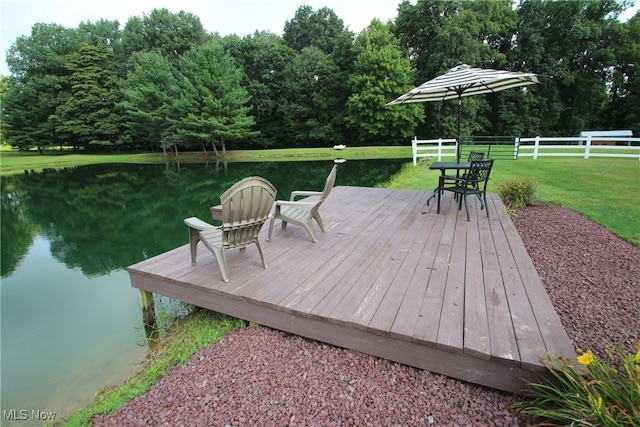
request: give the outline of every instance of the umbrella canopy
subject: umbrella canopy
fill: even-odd
[[[513,72],[502,70],[472,68],[465,64],[460,64],[444,74],[426,82],[387,104],[392,105],[416,102],[427,102],[442,101],[452,99],[458,99],[458,129],[456,159],[460,161],[460,114],[461,98],[474,95],[501,91],[507,89],[539,83],[537,75],[532,73]]]

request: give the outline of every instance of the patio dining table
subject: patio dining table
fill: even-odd
[[[456,176],[460,176],[459,175],[460,170],[467,170],[470,166],[470,162],[434,162],[429,165],[429,170],[440,170],[441,176],[445,176],[447,170],[456,170]],[[438,202],[437,213],[440,214],[440,194],[443,189],[440,185],[444,180],[439,179],[438,186],[434,190],[432,194],[427,201],[427,206],[430,200],[437,196],[438,196]]]

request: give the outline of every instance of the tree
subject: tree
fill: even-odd
[[[344,122],[347,101],[350,94],[348,81],[355,56],[353,52],[353,34],[345,29],[343,21],[337,17],[331,9],[322,8],[315,12],[308,6],[301,6],[293,19],[286,22],[283,37],[285,44],[298,52],[298,57],[285,69],[282,98],[282,109],[288,133],[287,141],[292,141],[299,146],[309,146],[342,143],[346,137]]]
[[[283,133],[291,145],[302,147],[334,145],[343,142],[343,116],[345,108],[341,96],[349,96],[342,91],[345,84],[339,77],[339,69],[328,55],[313,46],[304,49],[285,67],[281,105],[285,123]]]
[[[78,52],[68,55],[66,67],[70,73],[67,79],[70,90],[61,94],[62,101],[53,115],[49,119],[53,121],[57,132],[68,135],[75,145],[82,145],[88,152],[92,147],[105,146],[114,146],[119,132],[119,125],[122,120],[115,107],[121,96],[117,86],[116,64],[112,60],[113,53],[100,41],[97,45],[82,44]]]
[[[162,54],[173,63],[177,62],[181,56],[195,47],[201,46],[207,41],[208,37],[198,17],[190,13],[182,11],[175,14],[164,8],[162,9],[155,9],[141,18],[133,17],[128,20],[123,31],[123,48],[125,56],[129,56],[134,52],[159,50]]]
[[[55,130],[53,123],[48,120],[59,104],[59,94],[65,90],[63,83],[68,71],[65,67],[65,57],[76,50],[78,45],[78,36],[76,32],[54,24],[34,24],[30,36],[19,37],[7,52],[7,64],[11,73],[12,84],[4,97],[2,115],[4,134],[7,142],[22,149],[28,149],[35,146],[41,150],[46,147],[62,143]]]
[[[608,82],[610,102],[605,113],[609,129],[631,129],[636,136],[640,134],[640,13],[638,13],[626,23],[621,23],[610,34],[615,51],[617,65],[610,67],[607,82]]]
[[[406,1],[400,5],[394,31],[398,37],[417,71],[419,79],[414,82],[416,86],[448,71],[459,63],[465,63],[473,67],[502,68],[507,65],[507,55],[511,48],[512,36],[516,27],[516,14],[512,7],[512,1],[479,2],[468,0],[418,0],[415,6]],[[496,122],[495,107],[496,98],[491,96],[463,98],[461,135],[486,134],[492,131]],[[457,104],[454,100],[445,102],[430,102],[425,104],[426,120],[424,125],[420,127],[419,133],[433,137],[457,134]]]
[[[401,144],[414,135],[416,125],[423,120],[423,107],[418,104],[410,104],[399,106],[387,107],[386,103],[412,88],[415,73],[411,68],[408,59],[404,58],[397,39],[390,32],[390,24],[382,24],[379,20],[373,20],[367,29],[360,33],[355,42],[355,48],[358,53],[355,63],[354,70],[349,79],[351,94],[347,102],[346,126],[351,131],[352,141],[362,144],[376,143],[393,144]]]
[[[172,102],[179,94],[176,80],[173,74],[173,68],[167,59],[157,52],[137,52],[132,55],[129,61],[127,77],[120,84],[123,99],[120,106],[126,118],[123,133],[121,140],[131,146],[140,147],[144,150],[156,149],[160,146],[165,153],[169,145],[164,139],[167,134],[171,133],[170,124],[167,119],[168,109]]]
[[[294,50],[284,44],[282,38],[275,34],[267,32],[257,32],[241,39],[236,36],[228,36],[223,39],[223,43],[237,63],[239,68],[244,71],[242,84],[247,90],[251,98],[252,112],[255,119],[253,130],[260,130],[260,132],[247,138],[247,144],[264,148],[285,147],[287,142],[281,131],[285,127],[283,115],[280,105],[281,96],[283,89],[283,78],[285,68],[293,59],[296,54]]]
[[[336,42],[340,40],[339,36],[345,31],[344,26],[344,22],[338,18],[334,11],[326,7],[321,8],[314,12],[310,6],[302,6],[297,10],[293,19],[285,22],[283,38],[285,44],[300,53],[304,48],[314,47],[327,54],[331,54],[336,49]]]
[[[171,105],[169,121],[176,128],[176,140],[186,147],[204,147],[210,143],[216,153],[215,140],[220,140],[223,154],[226,150],[225,140],[238,140],[251,134],[250,129],[254,122],[253,118],[249,113],[251,108],[247,105],[249,98],[247,91],[241,85],[242,73],[236,66],[231,56],[224,51],[222,44],[218,41],[213,40],[203,46],[193,49],[182,56],[179,61],[177,77],[181,92],[180,97],[176,98]]]
[[[81,22],[78,27],[78,33],[81,41],[91,45],[95,45],[102,44],[106,46],[108,50],[113,52],[112,60],[119,65],[118,69],[118,73],[121,77],[124,76],[124,67],[128,58],[123,49],[123,45],[122,30],[120,30],[120,23],[116,20],[112,21],[101,19],[93,23],[91,22]]]

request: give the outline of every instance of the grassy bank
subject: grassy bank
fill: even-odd
[[[171,155],[168,160],[172,162],[189,163],[214,162],[221,159],[230,162],[290,161],[318,160],[333,159],[340,156],[348,160],[380,158],[411,158],[411,148],[406,145],[389,147],[355,147],[342,151],[337,151],[330,148],[308,148],[249,150],[239,150],[229,151],[221,158],[217,159],[212,153],[196,152],[179,153],[178,156]],[[121,163],[144,164],[163,164],[167,161],[162,153],[122,154],[78,154],[65,151],[50,151],[40,154],[36,151],[26,152],[19,152],[5,148],[0,151],[0,175],[22,173],[26,170],[40,171],[44,169],[61,168],[95,164]]]
[[[185,317],[168,331],[166,336],[159,341],[159,348],[152,351],[144,362],[140,371],[122,385],[104,390],[97,395],[93,404],[77,412],[62,422],[62,426],[90,426],[94,415],[113,411],[125,403],[144,393],[150,385],[163,376],[169,366],[181,365],[200,349],[210,345],[220,339],[227,333],[235,328],[244,327],[245,322],[241,320],[232,318],[202,309],[198,309]]]

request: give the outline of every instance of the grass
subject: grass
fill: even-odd
[[[48,151],[41,155],[37,151],[21,152],[9,149],[5,144],[0,151],[0,175],[21,173],[25,170],[40,171],[44,169],[70,167],[93,164],[118,163],[149,164],[161,164],[165,162],[164,154],[160,153],[124,154],[79,154],[66,151]],[[355,147],[342,151],[336,151],[331,148],[303,148],[252,150],[240,150],[228,151],[223,158],[230,162],[290,161],[317,160],[332,159],[338,157],[342,157],[348,160],[379,158],[411,158],[411,147],[403,146],[386,146],[382,147]],[[182,163],[197,163],[215,159],[212,153],[196,152],[179,153],[177,159]]]
[[[143,394],[155,381],[164,375],[168,367],[183,364],[200,349],[212,344],[220,339],[227,333],[236,328],[244,327],[244,321],[232,318],[202,309],[198,309],[185,317],[168,332],[167,336],[159,342],[160,347],[149,353],[148,357],[144,362],[140,371],[122,385],[104,390],[97,395],[93,404],[84,408],[62,421],[62,426],[91,426],[92,419],[95,415],[112,411],[124,404]]]
[[[593,158],[588,160],[577,158],[548,158],[534,159],[503,160],[495,162],[488,187],[488,191],[497,192],[499,183],[511,179],[530,179],[538,182],[536,194],[537,201],[561,205],[578,212],[635,245],[640,247],[640,162],[635,159],[607,158]],[[438,173],[430,170],[427,162],[421,162],[417,166],[407,165],[387,185],[393,188],[431,189],[437,187]]]

